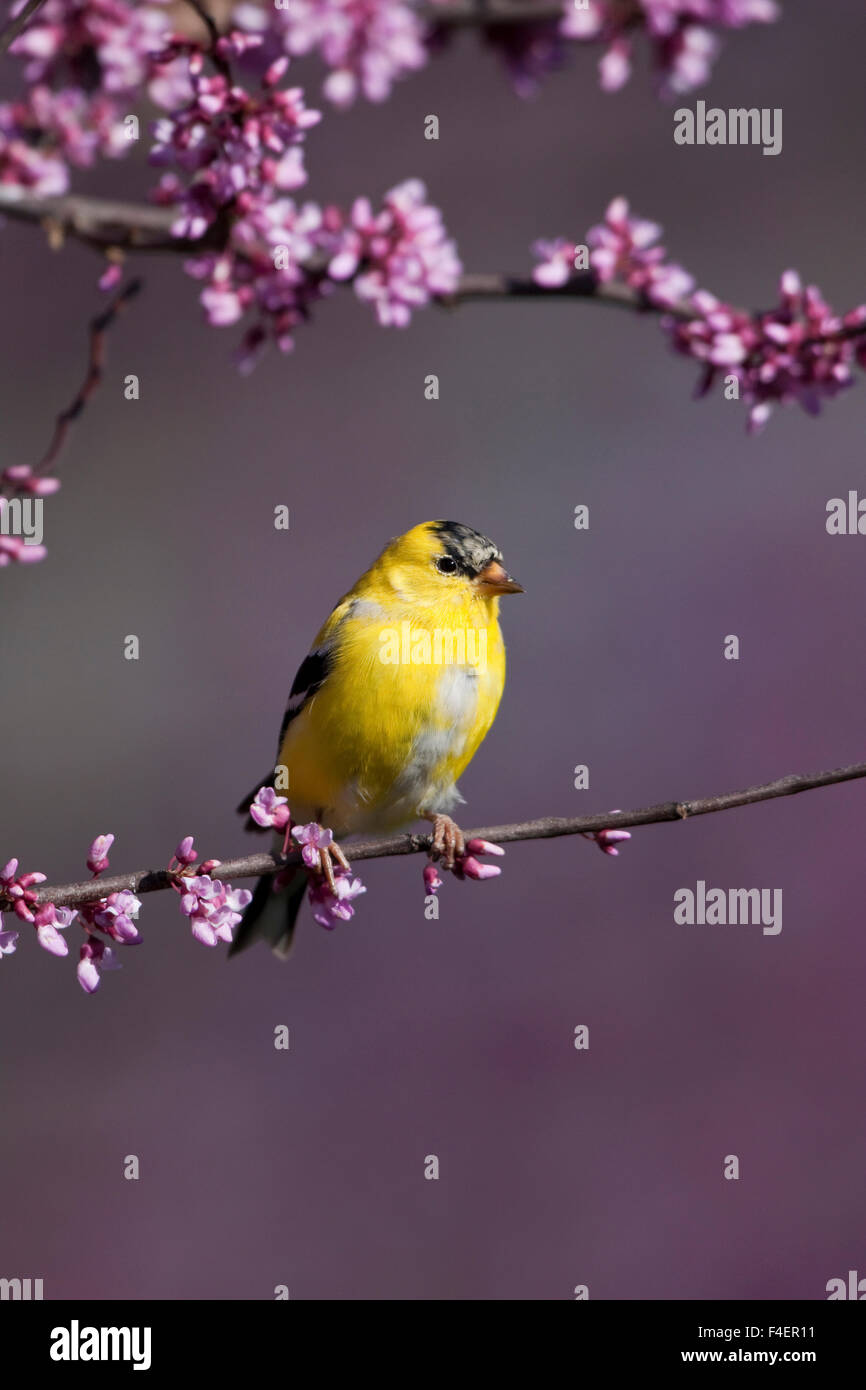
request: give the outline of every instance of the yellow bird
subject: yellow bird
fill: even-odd
[[[272,786],[281,768],[295,826],[312,820],[333,830],[335,836],[391,832],[421,817],[433,822],[433,851],[447,869],[464,850],[463,835],[450,815],[463,800],[455,784],[494,722],[505,681],[505,651],[498,617],[499,595],[524,592],[505,570],[499,548],[484,535],[458,522],[434,521],[421,524],[393,540],[334,609],[296,675],[279,736],[277,766],[237,808],[245,815],[259,786]],[[264,936],[279,956],[287,956],[307,880],[301,868],[279,893],[272,877],[261,878],[233,942],[232,953]],[[331,877],[330,851],[324,850],[321,869]],[[331,846],[337,860],[344,862],[339,848]]]

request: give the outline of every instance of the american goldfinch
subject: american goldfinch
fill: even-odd
[[[280,730],[276,770],[256,786],[272,786],[281,768],[295,826],[310,821],[329,827],[336,835],[392,832],[421,817],[433,822],[433,852],[448,869],[464,851],[463,834],[450,816],[463,799],[455,785],[494,721],[505,683],[505,651],[498,617],[499,595],[524,592],[505,570],[499,548],[483,534],[455,521],[426,521],[393,540],[332,611],[296,675]],[[280,892],[271,877],[261,878],[233,943],[233,952],[264,936],[279,956],[287,956],[308,876],[300,867]],[[331,877],[331,856],[345,864],[338,846],[322,848],[321,871]],[[246,815],[256,788],[237,809]]]

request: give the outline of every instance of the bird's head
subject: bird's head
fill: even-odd
[[[461,523],[450,521],[424,522],[391,541],[374,566],[379,578],[387,583],[399,596],[412,603],[433,606],[463,603],[474,600],[493,600],[504,594],[522,593],[524,589],[505,571],[500,550],[489,538]]]

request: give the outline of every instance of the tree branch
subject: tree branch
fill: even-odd
[[[545,818],[519,823],[482,828],[466,832],[467,838],[481,838],[497,843],[553,838],[688,819],[866,777],[866,762],[828,771],[809,774],[794,774],[746,789],[690,801],[670,801],[635,810],[611,812],[574,818]],[[142,870],[71,884],[40,887],[37,901],[71,908],[114,892],[131,891],[140,894],[168,889],[180,881],[167,870]],[[429,851],[430,835],[407,834],[361,840],[346,847],[353,862]],[[294,852],[283,858],[272,853],[258,853],[223,862],[211,872],[214,878],[224,880],[268,875],[301,862],[300,852]]]
[[[54,236],[69,235],[99,251],[122,250],[187,254],[220,245],[226,231],[218,226],[211,227],[203,239],[193,241],[172,236],[170,229],[176,218],[175,210],[74,195],[46,198],[18,194],[14,188],[0,186],[0,214],[15,220],[43,224]],[[685,299],[663,310],[637,291],[618,283],[600,284],[591,271],[575,272],[564,285],[551,288],[540,287],[531,277],[478,273],[463,276],[456,291],[436,298],[442,307],[453,307],[466,302],[483,300],[536,299],[591,299],[637,312],[666,313],[681,319],[695,318],[695,312]]]
[[[30,19],[43,4],[45,0],[28,0],[22,10],[7,26],[0,34],[0,56],[5,54],[25,27]]]
[[[41,197],[22,192],[14,185],[0,185],[0,215],[18,221],[41,224],[51,235],[53,248],[62,244],[63,235],[68,235],[100,251],[119,250],[163,251],[184,254],[204,249],[214,243],[208,235],[196,241],[173,237],[170,230],[177,216],[173,209],[76,195]]]

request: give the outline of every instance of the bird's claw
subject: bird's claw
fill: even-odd
[[[440,861],[444,870],[453,870],[456,862],[464,857],[466,850],[465,838],[461,829],[450,816],[439,814],[433,817],[433,830],[430,853],[432,859]]]
[[[319,871],[326,881],[332,893],[336,893],[336,878],[334,870],[334,860],[341,870],[347,871],[351,868],[349,862],[339,846],[333,840],[330,845],[318,850]]]

